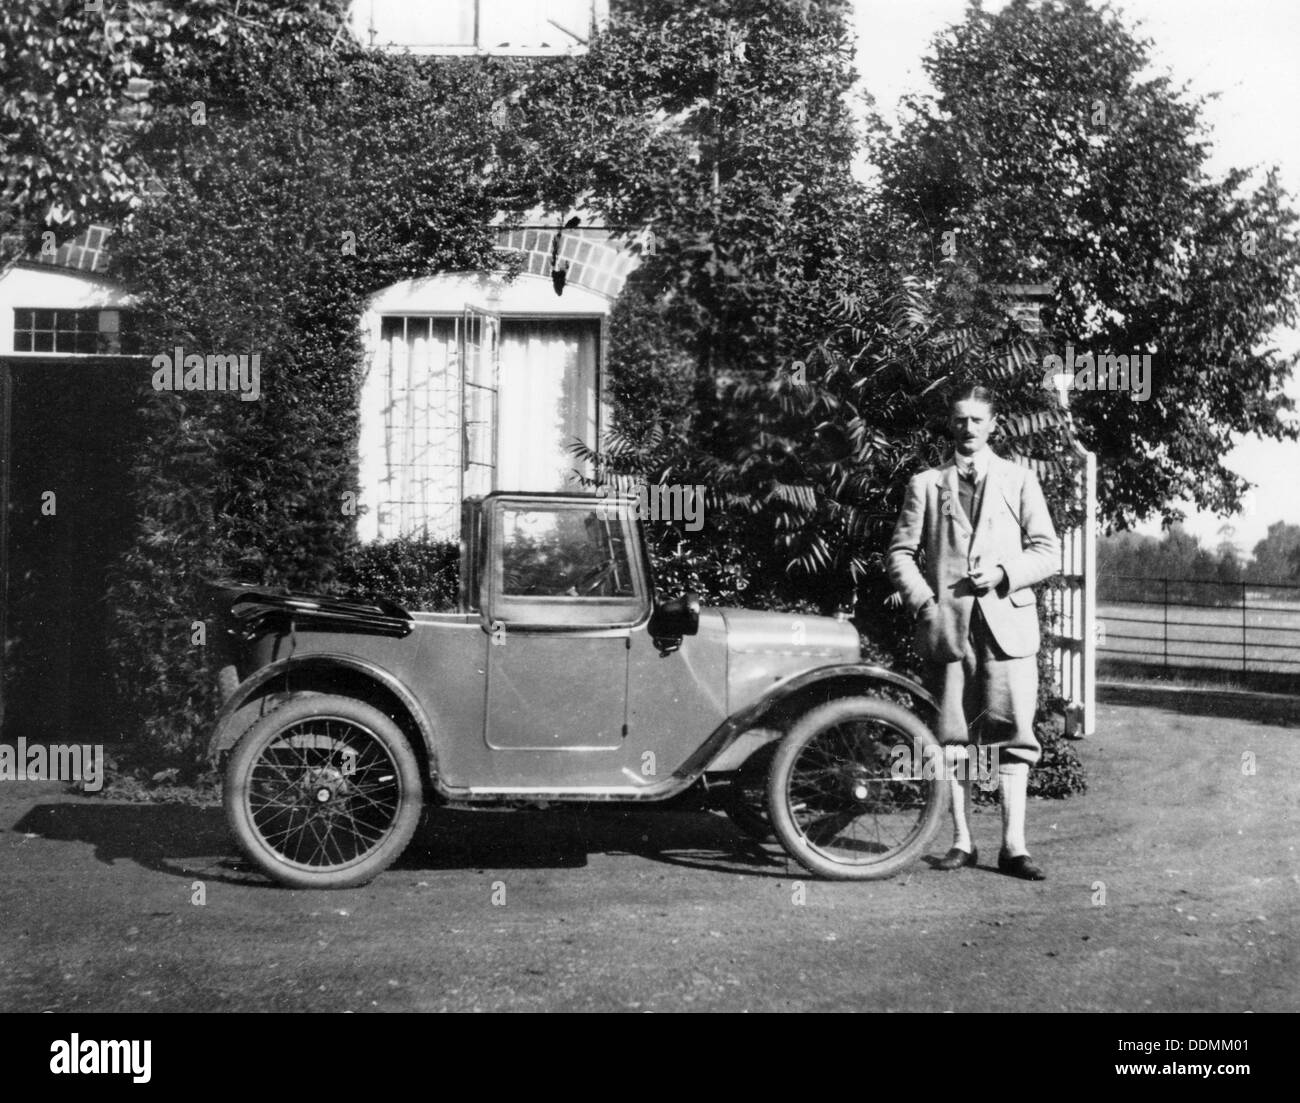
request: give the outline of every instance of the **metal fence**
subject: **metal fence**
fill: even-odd
[[[1165,669],[1190,668],[1233,673],[1300,676],[1300,586],[1246,582],[1226,582],[1102,575],[1098,598],[1098,644],[1101,657]]]

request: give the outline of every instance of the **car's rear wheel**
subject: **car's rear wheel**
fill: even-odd
[[[405,736],[393,721],[372,706],[348,697],[312,693],[288,695],[284,704],[258,721],[240,739],[228,761],[223,798],[228,821],[246,855],[261,869],[280,883],[298,888],[344,888],[366,883],[389,865],[406,848],[419,821],[423,796],[418,765]]]
[[[768,782],[768,808],[774,830],[787,851],[806,869],[828,878],[868,880],[891,876],[915,860],[926,848],[943,815],[948,798],[947,787],[923,766],[940,749],[935,736],[917,716],[897,704],[870,697],[836,699],[811,710],[796,722],[777,748]]]

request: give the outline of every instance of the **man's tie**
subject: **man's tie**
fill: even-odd
[[[965,465],[958,464],[959,482],[959,497],[962,509],[973,527],[976,521],[976,494],[977,476],[973,462]]]

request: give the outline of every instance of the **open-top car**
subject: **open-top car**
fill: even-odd
[[[235,672],[209,750],[224,765],[224,803],[231,826],[248,858],[273,878],[292,887],[320,888],[362,885],[388,866],[410,841],[426,802],[459,808],[544,807],[560,802],[662,802],[693,792],[754,835],[774,834],[804,868],[831,878],[868,879],[890,876],[922,854],[943,812],[947,788],[923,767],[938,746],[927,722],[934,703],[918,684],[892,671],[860,662],[860,639],[853,625],[835,618],[701,607],[691,595],[658,602],[634,501],[590,495],[498,492],[464,503],[458,611],[408,611],[381,598],[348,600],[235,586],[221,589],[221,619]]]

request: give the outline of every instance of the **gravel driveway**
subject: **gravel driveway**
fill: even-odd
[[[996,808],[974,818],[982,868],[944,875],[921,864],[891,882],[847,884],[811,880],[776,850],[750,845],[719,815],[674,812],[440,813],[428,817],[404,859],[367,888],[340,892],[298,892],[272,887],[236,858],[219,808],[114,803],[66,794],[50,783],[0,782],[0,1010],[738,1010],[1295,1011],[1300,998],[1300,729],[1283,715],[1254,720],[1228,716],[1213,696],[1115,694],[1100,709],[1099,735],[1079,744],[1092,780],[1089,794],[1064,802],[1030,801],[1030,845],[1050,876],[1043,884],[1018,883],[991,870],[999,839]],[[946,826],[933,852],[947,849]]]

